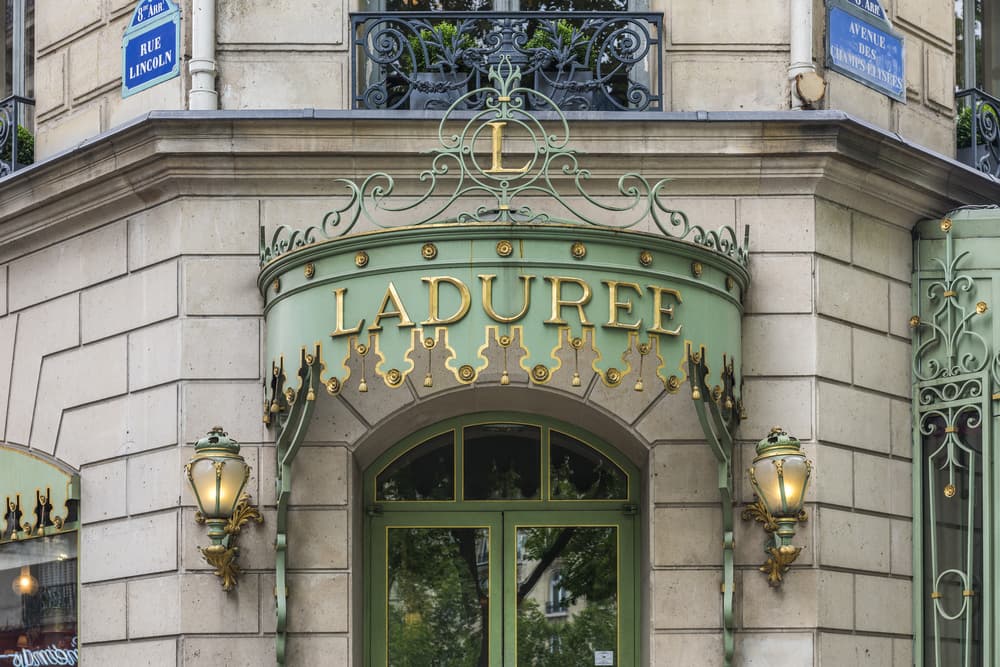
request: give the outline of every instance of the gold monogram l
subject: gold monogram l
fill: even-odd
[[[522,174],[527,172],[531,163],[530,159],[522,168],[504,168],[502,164],[503,144],[503,128],[508,124],[504,121],[496,121],[487,123],[492,129],[492,167],[484,172],[489,174],[506,173],[511,173]]]

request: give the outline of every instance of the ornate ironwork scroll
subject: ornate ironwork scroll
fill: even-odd
[[[479,89],[489,78],[490,69],[506,58],[521,71],[525,103],[547,108],[542,95],[552,98],[565,110],[617,110],[652,111],[662,109],[662,16],[658,14],[615,12],[572,12],[555,19],[552,12],[406,12],[395,14],[377,13],[351,14],[354,43],[352,69],[353,108],[445,110],[461,97],[463,109],[484,109],[488,98],[480,92],[466,97],[467,91]]]
[[[975,87],[958,92],[955,96],[959,111],[956,121],[958,160],[971,166],[996,178],[1000,178],[1000,100]]]
[[[714,231],[691,223],[683,212],[673,209],[660,198],[668,182],[665,178],[653,184],[638,173],[626,173],[618,179],[619,202],[608,203],[588,192],[585,186],[592,173],[580,165],[577,152],[569,147],[570,135],[567,119],[553,99],[521,87],[522,73],[505,55],[499,65],[490,68],[491,87],[470,91],[454,103],[442,119],[438,131],[439,148],[432,152],[431,166],[418,176],[427,189],[420,195],[397,204],[392,198],[396,183],[391,175],[376,171],[360,183],[339,178],[349,192],[348,202],[328,213],[320,225],[297,229],[281,225],[267,240],[262,229],[260,259],[262,266],[291,251],[350,233],[361,219],[376,229],[398,227],[402,218],[409,225],[482,222],[582,224],[605,228],[628,229],[649,221],[666,237],[686,241],[713,251],[748,266],[748,229],[741,244],[734,227],[724,226]],[[503,136],[516,130],[531,146],[522,167],[503,166]],[[545,128],[539,118],[526,108],[525,96],[530,92],[556,113],[557,132]],[[466,121],[457,133],[452,129],[450,116],[468,100],[482,96],[485,108]],[[492,141],[492,160],[476,156],[476,143]],[[537,210],[531,206],[542,197],[556,206],[556,211]],[[461,209],[461,201],[473,197],[479,202],[475,209]],[[622,221],[614,226],[603,223],[611,215]],[[574,199],[567,197],[567,180]]]
[[[918,623],[915,663],[919,665],[993,665],[992,621],[995,596],[990,575],[996,486],[992,449],[994,406],[1000,386],[1000,358],[993,352],[996,343],[986,298],[994,291],[997,270],[983,271],[979,267],[996,265],[992,258],[977,257],[976,247],[984,240],[976,233],[956,233],[956,226],[969,225],[970,213],[954,212],[932,226],[928,222],[918,239],[914,283],[917,312],[909,321],[913,329],[914,497],[915,588],[917,599]]]
[[[734,603],[735,581],[734,551],[735,547],[734,522],[733,434],[745,412],[740,394],[742,389],[736,386],[736,374],[732,360],[723,355],[718,383],[713,386],[709,382],[710,370],[706,360],[707,353],[704,347],[694,351],[689,344],[687,351],[688,373],[691,384],[692,398],[705,437],[717,460],[718,485],[722,512],[723,583],[721,588],[723,599],[722,610],[724,661],[726,667],[731,666],[735,648],[735,614]]]

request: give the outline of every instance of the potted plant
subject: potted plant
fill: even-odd
[[[30,131],[24,127],[19,125],[17,132],[17,139],[18,143],[17,154],[17,166],[20,167],[29,165],[33,163],[34,151],[34,138]],[[12,145],[11,136],[8,136],[2,147],[0,147],[0,159],[12,168],[14,167],[11,153]]]
[[[586,110],[595,108],[595,96],[601,94],[595,82],[594,69],[596,54],[592,46],[592,35],[565,19],[560,19],[554,23],[549,22],[535,29],[524,48],[533,53],[532,58],[538,64],[535,76],[535,90],[551,99],[559,106]]]
[[[976,147],[972,147],[972,133],[973,123],[977,122],[977,116],[988,114],[993,115],[993,123],[996,127],[1000,121],[1000,115],[991,104],[982,101],[979,105],[978,114],[974,114],[972,105],[961,108],[956,118],[956,131],[957,143],[956,160],[979,169],[976,158],[983,154],[985,149],[979,147],[984,146],[985,142],[981,127],[977,125]]]
[[[466,51],[475,45],[472,36],[449,21],[442,21],[430,28],[424,28],[408,38],[409,50],[400,57],[400,66],[410,85],[409,109],[446,109],[465,92],[468,76],[463,60],[467,56]]]

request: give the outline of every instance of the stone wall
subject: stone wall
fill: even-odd
[[[742,618],[744,654],[751,645],[770,651],[787,650],[803,657],[795,664],[848,665],[909,665],[911,661],[911,496],[909,398],[910,235],[903,219],[883,220],[822,198],[769,202],[773,211],[795,209],[795,235],[763,220],[756,221],[762,231],[752,257],[754,281],[749,315],[743,320],[749,420],[740,431],[744,438],[766,430],[770,422],[780,423],[803,440],[815,464],[808,523],[801,525],[798,541],[806,547],[779,593],[768,589],[764,576],[747,567],[743,574]],[[761,561],[759,528],[745,523],[737,534],[739,563],[749,567]],[[742,468],[747,468],[753,456],[753,442],[744,444]]]
[[[364,8],[356,3],[231,0],[217,0],[217,85],[221,109],[346,109],[350,103],[350,12]],[[654,2],[649,11],[664,13],[664,104],[667,111],[778,111],[790,108],[790,86],[787,76],[789,40],[788,1],[748,3],[735,0]],[[152,109],[185,109],[189,82],[186,64],[181,66],[181,76],[125,99],[121,99],[121,38],[134,2],[119,0],[87,0],[75,4],[74,12],[66,12],[60,0],[37,0],[36,90],[38,118],[37,155],[46,157]],[[900,103],[834,72],[824,70],[825,8],[818,2],[814,10],[814,57],[830,87],[819,108],[842,110],[948,156],[954,154],[953,37],[952,0],[901,0],[882,4],[906,43],[907,104]],[[191,26],[190,0],[180,2],[184,63],[189,59]]]
[[[71,11],[63,0],[36,0],[35,39],[36,159],[46,158],[153,109],[186,109],[186,97],[189,84],[186,63],[189,58],[190,18],[190,0],[176,0],[182,12],[180,49],[183,54],[181,76],[124,99],[121,95],[122,75],[122,37],[136,4],[135,0],[74,0]]]
[[[244,563],[249,569],[235,594],[225,595],[195,548],[207,544],[203,528],[193,522],[193,503],[179,471],[192,452],[188,446],[220,417],[244,441],[243,452],[255,470],[248,488],[254,497],[273,504],[273,483],[259,483],[256,474],[270,470],[261,461],[260,447],[267,439],[261,425],[260,300],[255,288],[257,237],[256,201],[177,199],[135,215],[100,223],[90,232],[60,229],[39,247],[8,245],[3,248],[4,316],[0,321],[4,386],[13,389],[2,397],[4,441],[63,461],[81,472],[80,629],[84,664],[174,664],[178,643],[166,636],[194,634],[185,664],[213,664],[209,650],[199,654],[196,635],[218,633],[259,634],[273,626],[273,583],[254,569],[273,570],[273,521],[243,535]]]
[[[956,135],[954,121],[955,111],[955,28],[954,3],[949,0],[880,0],[895,31],[903,36],[905,53],[906,103],[898,102],[847,77],[829,70],[822,72],[828,83],[826,108],[843,110],[876,125],[899,133],[902,137],[948,156],[954,156]],[[816,49],[819,64],[823,65],[826,50],[818,30]],[[817,17],[822,16],[823,8],[820,2],[814,10]]]

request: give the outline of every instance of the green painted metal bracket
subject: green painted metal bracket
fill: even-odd
[[[298,373],[300,381],[298,389],[284,387],[285,379],[283,365],[274,367],[268,413],[271,417],[269,421],[280,429],[276,444],[276,482],[277,510],[275,547],[276,553],[276,578],[275,587],[276,609],[276,665],[285,665],[287,636],[287,600],[289,594],[287,580],[287,561],[288,533],[287,518],[292,479],[291,470],[294,459],[305,438],[314,409],[316,393],[319,388],[321,363],[318,351],[313,356],[302,351]]]
[[[723,578],[722,588],[723,604],[722,609],[724,661],[725,667],[731,667],[735,649],[734,631],[735,627],[734,600],[735,585],[734,540],[734,486],[732,465],[733,457],[733,441],[732,432],[739,423],[743,405],[736,395],[734,363],[723,357],[723,367],[721,373],[722,384],[710,389],[707,379],[709,370],[705,360],[706,352],[704,346],[698,352],[692,351],[689,343],[687,356],[689,377],[692,389],[692,400],[705,437],[717,460],[718,485],[722,512]]]

